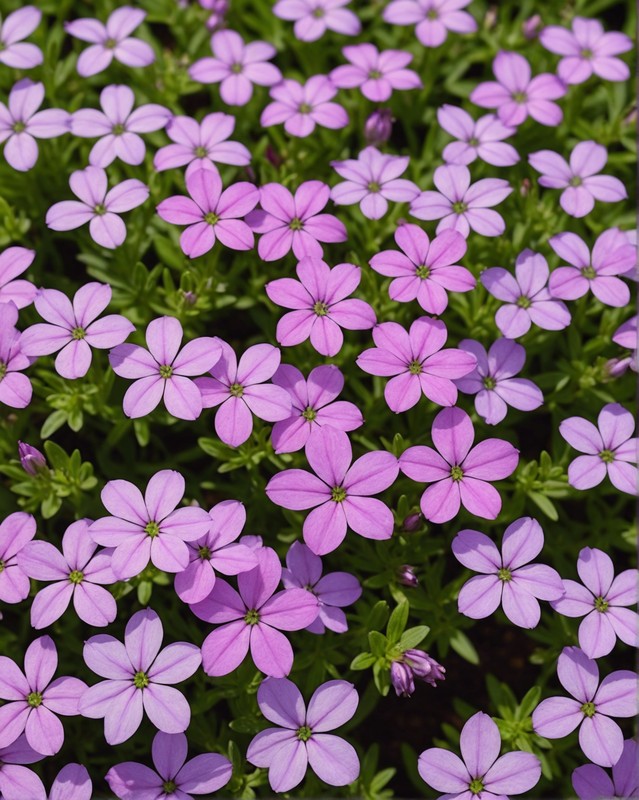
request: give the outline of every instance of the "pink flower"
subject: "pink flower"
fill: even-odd
[[[38,753],[27,743],[26,737],[23,733],[9,746],[0,748],[0,791],[7,800],[22,800],[27,797],[37,800],[47,800],[46,791],[40,778],[34,772],[23,765],[36,763],[46,757]],[[77,800],[92,800],[88,797]],[[52,796],[51,800],[58,800]]]
[[[399,25],[416,25],[415,33],[419,41],[426,47],[439,47],[446,40],[448,31],[459,33],[474,33],[477,29],[477,24],[474,18],[467,12],[461,10],[470,4],[471,0],[393,0],[384,8],[383,19],[389,23]]]
[[[470,416],[459,407],[444,408],[436,416],[431,429],[432,440],[437,450],[426,446],[409,447],[400,458],[400,467],[403,473],[413,480],[432,484],[423,493],[420,504],[424,517],[434,523],[443,523],[455,518],[462,504],[470,513],[485,519],[496,519],[501,509],[502,504],[499,492],[488,482],[506,478],[514,472],[519,460],[519,451],[508,442],[497,438],[486,439],[473,447],[474,429]]]
[[[87,769],[82,765],[74,763],[70,763],[63,767],[58,773],[52,784],[49,796],[49,800],[92,800],[93,794],[93,785]],[[33,794],[33,800],[39,800],[41,799]],[[43,788],[43,800],[45,800],[46,795]]]
[[[31,266],[36,254],[34,250],[16,246],[5,249],[0,255],[0,304],[12,302],[19,310],[28,306],[33,302],[38,290],[30,281],[22,280],[15,280],[15,278]]]
[[[29,405],[32,395],[32,388],[29,378],[21,373],[33,362],[21,351],[21,343],[22,335],[15,326],[18,319],[18,310],[13,302],[2,303],[0,318],[0,402],[14,408],[24,408]]]
[[[323,36],[327,29],[341,34],[354,36],[359,34],[361,30],[361,24],[356,14],[343,7],[349,4],[351,0],[278,0],[273,8],[273,13],[281,19],[295,21],[294,32],[296,38],[302,41],[315,41]]]
[[[622,754],[612,767],[612,779],[603,768],[592,764],[586,764],[576,768],[572,774],[572,786],[579,800],[604,800],[611,797],[624,798],[631,798],[636,797],[639,790],[639,770],[636,766],[639,762],[639,744],[633,739],[624,740]]]
[[[440,126],[457,140],[447,145],[443,152],[443,158],[448,164],[468,165],[478,158],[489,164],[496,166],[512,166],[520,160],[517,150],[511,145],[504,143],[502,140],[516,134],[516,129],[505,125],[493,114],[485,115],[476,121],[463,109],[448,105],[444,105],[438,109],[437,118]]]
[[[0,21],[0,63],[16,69],[30,69],[41,64],[43,60],[43,56],[39,47],[30,43],[23,43],[22,40],[30,36],[40,23],[42,14],[40,10],[33,6],[27,5],[8,14],[3,21]]]
[[[352,88],[359,87],[366,98],[374,102],[385,102],[391,97],[393,90],[408,90],[422,87],[422,83],[417,73],[405,68],[413,59],[412,53],[396,50],[386,50],[381,52],[373,45],[368,43],[343,47],[342,51],[345,58],[349,61],[350,65],[337,66],[330,74],[330,79],[338,88]]]
[[[287,134],[298,137],[305,137],[311,134],[317,125],[331,129],[341,129],[349,123],[348,114],[341,105],[330,101],[337,93],[337,89],[328,77],[321,75],[311,76],[304,85],[292,79],[286,79],[270,89],[270,95],[273,100],[263,111],[259,122],[263,128],[283,123]]]
[[[18,557],[22,549],[32,540],[36,533],[36,523],[33,516],[24,512],[15,512],[7,516],[0,524],[0,562],[4,565],[0,575],[0,599],[3,603],[12,604],[18,603],[27,598],[30,590],[30,584],[28,576],[20,565]]]

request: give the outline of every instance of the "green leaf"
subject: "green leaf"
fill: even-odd
[[[426,637],[430,631],[429,626],[418,626],[407,629],[402,635],[399,643],[402,650],[414,648],[418,646]]]
[[[378,658],[370,652],[363,652],[356,656],[352,661],[350,665],[350,670],[363,670],[372,666]]]
[[[540,508],[543,513],[553,521],[558,521],[558,513],[552,501],[546,496],[535,491],[529,491],[528,495],[533,502]]]
[[[391,614],[387,627],[387,636],[390,643],[395,644],[399,642],[408,621],[409,609],[409,602],[403,601],[395,608]]]
[[[538,704],[541,696],[541,688],[537,685],[530,688],[523,698],[518,709],[518,719],[524,719],[531,715]]]
[[[470,663],[476,665],[480,662],[479,656],[475,648],[469,639],[463,631],[457,630],[450,638],[450,645],[460,656]]]
[[[69,467],[69,458],[63,449],[58,445],[52,441],[49,440],[44,443],[44,447],[47,458],[54,469],[65,470]]]
[[[142,581],[137,588],[137,596],[138,602],[142,605],[147,605],[151,598],[153,585],[151,581]]]
[[[368,638],[372,653],[377,657],[382,657],[386,654],[387,644],[387,640],[384,635],[377,631],[372,631],[368,633]]]
[[[63,410],[56,410],[49,415],[42,426],[40,434],[42,439],[46,439],[54,433],[67,422],[67,413]]]

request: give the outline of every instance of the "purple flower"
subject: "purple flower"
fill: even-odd
[[[326,184],[314,180],[301,183],[294,194],[278,183],[269,183],[260,188],[260,209],[251,212],[247,217],[247,222],[255,232],[262,234],[258,246],[258,254],[262,260],[271,261],[281,258],[291,250],[298,260],[308,257],[319,259],[323,257],[323,249],[320,242],[333,243],[347,241],[346,227],[333,215],[320,212],[325,208],[330,196],[330,189]]]
[[[331,101],[338,91],[336,87],[328,77],[323,75],[314,75],[303,84],[291,79],[285,79],[270,89],[270,95],[273,100],[263,111],[260,120],[260,126],[267,127],[283,123],[286,132],[292,136],[305,137],[311,134],[317,125],[331,129],[339,129],[345,127],[349,122],[348,114],[342,106]]]
[[[11,744],[5,747],[0,747],[0,791],[5,800],[24,800],[28,798],[32,800],[47,800],[45,788],[40,778],[31,770],[22,765],[31,764],[42,760],[45,756],[35,751],[28,743],[23,733]]]
[[[273,13],[282,19],[295,21],[294,32],[296,38],[302,41],[315,41],[323,36],[327,29],[341,34],[354,36],[359,34],[361,30],[361,24],[356,14],[343,7],[349,4],[351,0],[278,0],[273,8]]]
[[[346,180],[335,185],[331,191],[331,198],[338,205],[352,205],[359,202],[361,213],[369,219],[379,219],[388,211],[388,200],[395,202],[411,202],[419,193],[419,189],[413,182],[399,177],[408,167],[409,157],[395,156],[380,153],[375,147],[366,147],[357,158],[330,162],[333,169]]]
[[[497,82],[485,82],[478,85],[470,95],[470,101],[484,108],[496,108],[498,117],[504,125],[515,127],[523,123],[529,115],[537,122],[543,125],[554,127],[559,125],[563,118],[563,111],[554,101],[564,96],[566,92],[566,86],[557,76],[548,73],[540,74],[531,79],[531,69],[528,61],[518,53],[501,51],[493,61],[493,71]]]
[[[506,617],[516,625],[529,629],[536,628],[540,619],[540,608],[538,599],[552,601],[562,597],[564,589],[560,575],[552,568],[543,564],[532,564],[528,563],[541,552],[544,542],[543,532],[538,522],[531,517],[523,517],[510,524],[504,533],[501,553],[489,537],[478,531],[465,529],[459,532],[452,543],[452,551],[459,562],[469,569],[482,574],[472,578],[463,585],[459,593],[458,606],[460,613],[473,619],[483,619],[494,613],[501,603]]]
[[[616,403],[605,404],[599,414],[596,426],[582,417],[571,417],[563,421],[559,427],[560,434],[573,448],[584,454],[570,463],[568,470],[568,478],[570,485],[579,490],[585,490],[600,484],[607,474],[612,484],[620,491],[633,495],[637,495],[637,470],[632,465],[637,463],[639,440],[633,436],[635,425],[634,415]]]
[[[516,149],[511,145],[504,143],[503,140],[515,134],[517,129],[505,125],[493,114],[485,115],[476,121],[463,109],[449,105],[444,105],[437,111],[437,118],[440,126],[457,140],[444,147],[443,158],[448,164],[467,165],[478,159],[495,166],[511,166],[518,162],[520,158]]]
[[[40,23],[42,14],[40,10],[33,6],[27,5],[7,15],[5,19],[0,22],[0,63],[16,69],[30,69],[41,64],[43,60],[43,56],[39,47],[30,43],[25,43],[21,41],[31,35]]]
[[[294,366],[282,364],[273,376],[273,383],[285,389],[289,394],[292,405],[291,416],[274,424],[271,439],[276,454],[294,452],[305,447],[310,437],[318,434],[325,425],[344,431],[351,431],[361,426],[364,421],[360,410],[355,404],[345,401],[334,402],[344,387],[344,377],[336,365],[323,365],[313,368],[305,381],[303,374]]]
[[[351,719],[357,708],[360,698],[352,683],[339,680],[328,681],[315,690],[306,708],[300,690],[290,680],[269,678],[260,685],[257,696],[260,709],[265,718],[279,727],[266,729],[253,738],[247,752],[247,760],[256,766],[269,769],[269,783],[274,792],[288,792],[302,781],[309,765],[321,781],[331,786],[345,786],[356,780],[360,771],[360,763],[355,749],[341,737],[327,733],[341,726]]]
[[[617,202],[627,198],[627,192],[622,182],[616,177],[600,174],[607,161],[607,152],[605,147],[593,141],[585,141],[577,144],[571,152],[569,163],[556,152],[548,150],[537,151],[529,155],[529,162],[534,169],[540,173],[539,184],[545,188],[563,189],[560,198],[560,204],[566,213],[577,218],[585,217],[593,210],[596,200],[603,202]]]
[[[0,101],[0,143],[4,142],[4,157],[12,168],[18,171],[28,171],[34,166],[38,158],[38,147],[36,139],[54,138],[68,132],[70,115],[64,110],[54,109],[38,110],[44,98],[45,89],[43,83],[35,83],[28,79],[22,79],[15,84],[9,93],[8,106]]]
[[[597,662],[590,659],[578,647],[565,647],[559,657],[557,665],[557,675],[561,684],[571,697],[553,697],[543,700],[533,712],[532,721],[535,733],[549,739],[563,738],[579,727],[579,743],[585,755],[596,764],[606,767],[614,765],[623,754],[623,735],[620,727],[610,717],[635,717],[639,711],[639,705],[637,697],[637,678],[634,672],[627,670],[619,670],[608,675],[600,684]]]
[[[18,452],[21,465],[25,472],[33,477],[48,472],[48,465],[44,454],[36,448],[27,443],[18,441]]]
[[[58,666],[57,648],[50,636],[43,636],[33,641],[26,650],[24,658],[24,674],[13,660],[5,656],[0,656],[0,698],[6,701],[0,708],[0,749],[9,746],[24,732],[28,743],[36,752],[46,755],[54,755],[61,749],[64,739],[64,732],[62,724],[56,715],[73,716],[78,714],[78,700],[88,687],[84,682],[74,677],[61,677],[51,681]]]
[[[352,449],[347,433],[325,425],[319,434],[310,438],[306,446],[306,457],[315,474],[299,469],[285,470],[275,475],[267,484],[266,493],[273,503],[292,510],[313,509],[304,521],[303,534],[305,542],[316,555],[324,555],[336,549],[345,537],[348,527],[360,535],[372,539],[390,539],[393,531],[393,514],[385,504],[372,496],[386,490],[396,479],[399,469],[397,459],[391,453],[384,451],[369,452],[352,463]]]
[[[631,355],[621,359],[609,363],[610,373],[616,376],[624,373],[628,367],[637,372],[638,368],[637,362],[638,332],[638,317],[636,315],[618,327],[611,339],[614,343],[631,351]]]
[[[456,230],[467,238],[471,229],[483,236],[501,236],[505,230],[505,222],[501,215],[491,208],[500,203],[513,191],[507,180],[490,178],[482,179],[471,185],[471,176],[467,167],[462,165],[442,165],[435,170],[433,178],[436,188],[440,191],[424,191],[411,202],[410,214],[418,219],[429,220],[440,219],[436,230],[437,234],[447,229]]]
[[[192,420],[198,418],[203,408],[202,396],[192,378],[205,372],[218,363],[222,352],[222,342],[216,338],[200,337],[189,342],[181,349],[183,330],[179,321],[173,317],[161,317],[150,322],[146,329],[145,336],[148,349],[132,344],[121,344],[114,348],[108,356],[114,372],[121,377],[134,379],[134,383],[128,388],[123,401],[123,411],[129,418],[139,418],[152,412],[162,400],[171,415],[180,419]]]
[[[391,97],[393,90],[409,90],[423,87],[418,73],[405,68],[414,59],[411,53],[398,50],[385,50],[380,52],[372,43],[362,43],[362,44],[347,46],[342,49],[343,55],[351,64],[339,66],[331,71],[330,78],[334,85],[340,88],[352,88],[359,87],[364,97],[374,102],[385,102]]]
[[[278,322],[276,335],[278,343],[283,346],[295,346],[309,339],[315,350],[322,355],[332,357],[339,352],[343,344],[342,328],[349,330],[363,330],[372,328],[376,321],[375,312],[369,304],[362,300],[349,297],[361,281],[361,269],[353,264],[340,264],[331,269],[325,262],[315,257],[303,257],[295,268],[300,281],[290,278],[280,278],[265,284],[265,290],[270,300],[276,304],[293,310],[283,316]]]
[[[35,299],[36,310],[48,323],[34,324],[22,333],[21,348],[27,357],[43,356],[59,351],[55,361],[56,370],[63,378],[76,379],[85,376],[90,368],[92,360],[91,348],[108,349],[122,343],[135,328],[131,322],[119,314],[108,315],[99,320],[96,319],[107,307],[111,299],[112,291],[109,285],[92,282],[82,286],[76,293],[72,302],[60,291],[53,289],[41,289]]]
[[[477,24],[474,18],[467,12],[461,10],[470,4],[471,0],[393,0],[384,8],[383,19],[389,23],[403,26],[416,24],[415,33],[419,41],[426,47],[439,47],[446,39],[449,31],[460,33],[474,33],[477,29]]]
[[[161,649],[163,634],[162,622],[156,612],[148,608],[137,612],[130,618],[126,626],[123,643],[111,636],[102,634],[89,638],[84,645],[83,654],[85,662],[94,673],[106,679],[88,688],[80,699],[79,707],[81,715],[94,719],[104,718],[105,739],[112,746],[126,741],[137,731],[145,712],[154,726],[165,733],[182,733],[189,725],[191,714],[188,702],[182,693],[171,686],[192,676],[201,664],[200,648],[185,642],[176,642]]]
[[[92,800],[93,794],[93,787],[91,779],[85,766],[75,763],[70,763],[63,767],[57,775],[52,784],[49,800]]]
[[[436,687],[438,681],[444,681],[446,669],[427,653],[421,650],[411,648],[404,651],[401,657],[401,662],[411,673],[411,682],[416,678],[434,687]]]
[[[24,408],[29,405],[32,395],[32,388],[29,378],[20,373],[33,362],[21,351],[21,342],[22,334],[15,328],[18,318],[18,310],[13,302],[8,302],[1,305],[0,324],[0,402],[14,408]]]
[[[506,417],[508,406],[524,411],[532,411],[543,405],[543,395],[539,388],[530,380],[515,377],[523,367],[526,355],[525,348],[510,339],[497,339],[488,351],[476,340],[464,339],[459,344],[459,348],[473,354],[477,360],[477,365],[473,372],[455,381],[458,389],[467,394],[475,395],[475,409],[488,425],[496,425]]]
[[[272,45],[262,41],[257,41],[246,44],[240,35],[231,29],[215,32],[211,38],[211,49],[214,56],[196,60],[189,69],[189,75],[194,81],[205,84],[220,83],[220,96],[227,105],[244,106],[250,101],[253,93],[253,84],[270,87],[283,79],[279,69],[268,61],[276,55],[276,50]]]
[[[505,338],[516,339],[529,331],[532,323],[545,330],[562,330],[570,324],[571,317],[567,307],[563,302],[552,297],[547,287],[549,269],[546,260],[542,255],[526,249],[516,258],[515,275],[500,267],[489,268],[481,273],[480,280],[489,293],[505,303],[496,311],[495,322]]]
[[[413,480],[434,484],[426,489],[421,497],[420,506],[425,518],[434,523],[443,523],[455,518],[462,504],[470,513],[485,519],[496,519],[503,505],[499,493],[489,482],[506,478],[515,470],[519,459],[519,451],[508,442],[497,438],[486,439],[473,447],[474,431],[472,421],[466,412],[458,407],[444,409],[438,413],[432,425],[431,434],[436,450],[426,446],[409,447],[400,457],[400,467],[403,473]]]
[[[150,561],[160,570],[175,573],[183,571],[189,565],[189,554],[186,542],[196,540],[205,535],[211,526],[211,519],[205,510],[195,506],[177,507],[183,498],[185,490],[185,480],[179,472],[172,470],[160,470],[150,478],[143,496],[135,485],[125,480],[112,480],[106,484],[101,493],[102,503],[112,516],[100,518],[89,526],[90,537],[97,543],[107,547],[113,547],[111,566],[117,579],[126,580],[139,574]]]
[[[390,680],[395,692],[398,697],[409,697],[415,692],[415,685],[412,671],[408,665],[402,661],[396,660],[391,663],[390,670]]]
[[[417,576],[415,567],[405,564],[400,566],[396,573],[398,582],[402,585],[412,588],[419,586],[419,580]]]
[[[368,145],[377,146],[385,143],[389,140],[392,133],[393,116],[391,110],[382,108],[371,113],[367,119],[364,128],[364,133],[366,141]]]
[[[475,278],[467,269],[457,264],[467,251],[466,239],[458,231],[445,230],[431,241],[428,236],[419,226],[412,224],[402,224],[396,229],[394,239],[402,253],[392,250],[385,250],[373,256],[369,263],[376,272],[394,278],[389,287],[389,297],[397,302],[409,302],[416,299],[425,312],[440,315],[448,305],[447,291],[468,292],[476,286]]]
[[[36,255],[35,251],[16,246],[5,249],[0,255],[0,304],[12,302],[19,309],[25,308],[32,303],[38,290],[29,280],[14,280],[17,276],[23,273],[32,263]]]
[[[239,593],[223,580],[218,578],[211,593],[202,601],[191,606],[192,611],[198,618],[211,623],[223,623],[207,636],[202,646],[203,668],[209,676],[219,676],[229,674],[241,664],[249,651],[256,667],[267,675],[280,678],[288,675],[293,665],[293,650],[288,640],[281,631],[292,631],[304,629],[318,616],[318,599],[303,589],[287,589],[274,593],[281,579],[282,569],[277,555],[271,547],[262,547],[254,551],[258,564],[254,569],[238,574]]]
[[[226,785],[232,777],[232,765],[228,759],[218,754],[208,753],[197,756],[187,762],[188,743],[187,738],[183,733],[172,734],[159,731],[154,737],[152,745],[152,758],[155,770],[136,762],[127,762],[118,764],[110,768],[105,778],[115,796],[121,800],[149,800],[155,798],[173,797],[180,800],[192,800],[192,794],[204,794],[209,795]]]
[[[126,179],[108,191],[106,171],[97,167],[89,166],[71,173],[69,181],[70,188],[80,201],[65,201],[59,202],[50,207],[46,216],[46,225],[53,230],[64,231],[75,229],[89,222],[90,235],[96,243],[106,248],[114,249],[123,243],[126,237],[126,226],[118,214],[129,211],[145,202],[149,194],[149,188],[137,179]]]
[[[21,550],[32,540],[36,533],[36,523],[33,516],[24,512],[15,512],[6,516],[0,524],[0,562],[4,566],[0,573],[0,599],[3,603],[12,604],[18,603],[27,598],[30,590],[30,584],[28,576],[19,564],[18,557]]]
[[[286,589],[301,588],[315,596],[319,604],[319,612],[317,618],[305,629],[315,634],[323,634],[326,628],[338,633],[345,633],[349,628],[343,608],[356,602],[362,594],[362,588],[356,577],[346,572],[333,572],[322,576],[322,562],[320,557],[316,555],[303,543],[296,541],[289,548],[286,558],[287,568],[282,571],[282,583]]]
[[[145,11],[127,6],[122,6],[111,13],[105,25],[96,19],[84,18],[65,23],[65,32],[78,39],[92,44],[78,56],[77,71],[84,78],[100,73],[110,65],[113,58],[126,66],[133,67],[145,67],[155,61],[155,55],[149,44],[130,35],[142,22],[146,16]]]
[[[531,753],[520,751],[507,752],[500,757],[501,739],[499,729],[493,720],[483,712],[478,712],[465,723],[460,738],[461,759],[449,750],[441,748],[431,748],[421,753],[418,764],[419,774],[427,784],[438,791],[443,792],[448,800],[467,800],[477,797],[487,800],[498,797],[502,800],[512,794],[520,794],[531,790],[538,782],[541,775],[541,764],[539,758]]]
[[[396,322],[385,322],[377,325],[372,333],[376,347],[363,351],[357,358],[358,367],[370,374],[384,377],[395,376],[385,385],[384,395],[389,408],[397,414],[416,406],[423,393],[431,402],[445,406],[453,406],[457,400],[457,389],[452,380],[470,373],[476,366],[475,356],[462,350],[453,348],[443,349],[448,333],[444,322],[424,316],[414,321],[408,332]]]
[[[612,767],[612,780],[602,767],[591,764],[584,765],[575,769],[572,774],[572,782],[573,788],[580,800],[606,800],[613,797],[618,798],[636,798],[639,791],[639,744],[631,738],[624,742],[622,754]]]

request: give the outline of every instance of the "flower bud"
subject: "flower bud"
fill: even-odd
[[[404,652],[403,657],[405,662],[412,670],[414,676],[436,687],[436,682],[445,680],[445,668],[437,662],[424,651],[413,649],[409,649]]]
[[[390,679],[397,696],[402,696],[407,697],[413,694],[415,689],[412,671],[408,665],[400,661],[393,661],[390,670]]]
[[[536,38],[538,35],[542,24],[542,20],[539,14],[536,14],[523,22],[522,27],[522,31],[525,38],[529,40]]]
[[[197,302],[197,296],[194,292],[190,291],[184,291],[183,294],[183,299],[186,304],[192,306]]]
[[[388,109],[380,109],[372,113],[366,121],[364,129],[365,138],[368,145],[377,146],[383,144],[389,140],[392,132],[392,112]]]
[[[419,582],[416,576],[414,567],[407,565],[402,565],[398,571],[398,580],[402,585],[413,588],[418,586]]]
[[[35,476],[47,470],[48,466],[45,456],[36,448],[26,443],[18,441],[18,452],[21,464],[24,470],[30,475]]]
[[[421,514],[417,513],[418,514],[412,514],[406,517],[402,523],[402,527],[403,531],[408,532],[414,532],[418,530],[422,525],[422,519]]]

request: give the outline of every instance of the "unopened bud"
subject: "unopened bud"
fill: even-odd
[[[539,14],[536,14],[523,22],[522,27],[522,31],[525,38],[529,40],[536,38],[542,26],[542,20]]]
[[[48,470],[48,465],[45,456],[36,448],[26,443],[18,441],[18,452],[21,464],[24,470],[30,475],[35,476]]]
[[[397,696],[402,696],[407,697],[414,693],[415,688],[412,671],[408,665],[400,661],[393,661],[390,670],[390,679]]]
[[[445,668],[423,651],[414,649],[410,649],[405,651],[403,655],[405,663],[411,667],[414,676],[436,687],[436,682],[445,680]]]
[[[386,143],[389,139],[391,135],[393,118],[390,109],[380,109],[372,113],[366,121],[364,129],[365,137],[368,145],[377,146]]]
[[[421,514],[417,513],[418,514],[412,514],[406,517],[402,523],[402,527],[403,531],[408,532],[414,532],[418,530],[422,525],[422,519]]]
[[[398,580],[402,585],[413,588],[418,586],[419,582],[416,576],[414,567],[407,565],[402,565],[398,571]]]

